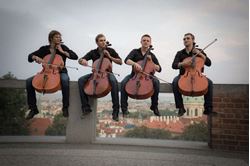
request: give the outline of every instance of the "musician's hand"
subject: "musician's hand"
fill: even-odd
[[[70,56],[68,52],[64,51],[61,46],[61,44],[57,44],[59,45],[56,45],[56,49],[60,51],[62,53],[67,57],[69,57]]]
[[[142,67],[137,63],[134,63],[133,66],[134,67],[136,71],[142,71]]]
[[[155,65],[155,69],[156,71],[160,71],[160,66],[159,65]]]
[[[193,53],[196,54],[198,53],[197,57],[198,56],[204,59],[205,61],[206,57],[202,52],[201,53],[198,49],[194,48],[196,49],[193,49]]]
[[[192,50],[193,54],[196,54],[200,52],[198,49],[195,48]]]
[[[80,59],[79,61],[79,65],[80,64],[84,66],[88,66],[88,61],[84,59]]]
[[[186,67],[188,67],[192,65],[192,60],[190,59],[191,60],[181,62],[181,66]]]
[[[61,46],[61,44],[57,44],[59,45],[56,45],[56,50],[57,48],[60,52],[64,53],[64,51]]]
[[[103,53],[105,56],[106,57],[110,59],[111,59],[111,57],[110,53],[106,50],[104,50]]]
[[[33,55],[32,58],[35,62],[39,64],[43,63],[43,59],[40,58],[40,57]]]
[[[65,68],[64,63],[65,62],[62,62],[59,67],[58,67],[60,71],[64,68]]]

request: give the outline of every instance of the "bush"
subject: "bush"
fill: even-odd
[[[53,124],[47,128],[46,133],[45,131],[45,135],[58,136],[64,136],[66,135],[66,131],[67,119],[63,117],[62,113],[59,114],[54,117],[54,119]]]
[[[124,136],[126,137],[139,138],[143,138],[160,139],[167,139],[171,138],[171,133],[168,131],[161,129],[151,129],[144,126],[140,127],[137,127],[132,130],[129,130]]]
[[[1,88],[0,91],[0,135],[27,135],[29,134],[29,130],[28,128],[29,124],[25,119],[25,113],[27,109],[26,104],[26,94],[24,89],[5,88]],[[9,73],[1,77],[1,79],[10,79],[8,80],[16,79],[13,74]]]
[[[195,123],[191,125],[186,128],[185,129],[183,133],[180,137],[180,139],[195,141],[207,141],[208,137],[208,131],[207,124],[205,122],[201,122],[199,123]]]

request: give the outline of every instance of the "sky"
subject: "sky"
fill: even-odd
[[[214,1],[204,0],[125,0],[121,1],[115,0],[73,0],[69,1],[65,0],[23,0],[21,4],[19,0],[0,0],[0,76],[10,72],[14,74],[18,79],[26,79],[31,76],[34,75],[42,69],[41,65],[28,62],[28,54],[38,49],[42,46],[48,44],[48,33],[52,30],[57,30],[61,32],[64,44],[77,53],[78,57],[82,57],[89,51],[96,48],[95,37],[98,33],[103,33],[123,60],[129,53],[132,49],[140,47],[140,39],[143,34],[150,34],[152,38],[153,52],[158,59],[162,67],[162,72],[155,75],[169,82],[180,72],[172,69],[172,63],[177,51],[183,49],[183,35],[188,32],[193,33],[196,37],[196,42],[201,49],[216,38],[219,40],[204,51],[212,62],[212,67],[205,67],[204,74],[216,83],[233,84],[249,84],[249,4],[248,0],[218,0]],[[70,80],[75,81],[80,77],[91,72],[90,69],[79,65],[77,61],[71,60],[67,60],[66,64],[69,66],[78,67],[79,71],[72,69],[68,69]],[[113,72],[121,74],[116,78],[120,81],[131,72],[131,67],[124,64],[122,66],[113,64]]]

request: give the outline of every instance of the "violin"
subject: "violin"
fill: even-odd
[[[205,62],[203,58],[196,56],[198,55],[204,50],[218,40],[216,38],[214,41],[207,45],[204,49],[200,50],[195,54],[191,57],[188,57],[183,60],[183,62],[191,61],[192,62],[190,66],[184,67],[185,69],[185,73],[182,75],[181,76],[178,82],[179,90],[181,93],[182,94],[188,96],[201,96],[207,93],[208,89],[208,81],[205,75],[202,74],[202,69],[204,66]],[[193,49],[195,48],[195,44],[194,43]]]
[[[60,71],[63,66],[64,66],[64,62],[61,56],[57,54],[56,55],[56,50],[54,49],[51,54],[46,55],[43,59],[42,67],[43,67],[42,71],[36,74],[32,81],[32,84],[36,91],[43,93],[53,93],[61,89]]]
[[[105,57],[104,52],[108,46],[110,46],[112,45],[108,42],[106,42],[106,44],[105,48],[101,49],[99,47],[99,50],[100,58],[95,61],[92,66],[92,75],[88,80],[84,86],[84,91],[88,96],[92,96],[98,98],[106,96],[111,90],[112,87],[110,83],[108,78],[108,74],[112,72],[112,64],[109,59]]]
[[[142,67],[142,71],[136,71],[134,68],[133,70],[135,74],[127,83],[125,87],[126,93],[127,91],[128,96],[134,99],[146,99],[152,96],[154,92],[152,77],[155,71],[155,65],[151,58],[147,58],[149,57],[147,56],[151,50],[153,50],[152,44],[146,52],[143,60],[136,62]]]

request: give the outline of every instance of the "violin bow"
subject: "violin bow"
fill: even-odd
[[[194,56],[194,57],[201,53],[203,51],[217,41],[219,40],[217,38],[215,39],[202,49],[197,52]]]
[[[167,81],[162,79],[158,77],[143,71],[139,71],[142,73],[150,77],[155,78],[164,82],[168,84],[172,84],[168,82]]]
[[[104,73],[104,72],[115,75],[120,76],[120,74],[118,73],[114,73],[112,72],[99,70],[99,71]],[[88,67],[94,69],[96,68],[93,67],[88,65],[85,67]]]
[[[58,65],[54,64],[50,64],[43,62],[42,63],[42,64],[50,66],[61,67],[69,68],[78,70],[78,68],[76,67],[68,66]]]

